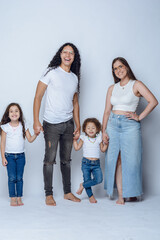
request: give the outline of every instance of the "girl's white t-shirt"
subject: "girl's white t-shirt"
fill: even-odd
[[[21,122],[18,123],[20,124],[16,127],[12,127],[9,122],[8,124],[1,125],[2,130],[6,133],[6,139],[5,152],[8,153],[23,153],[25,149],[24,146],[25,139],[23,137],[23,131]],[[27,128],[29,127],[25,126],[25,130],[29,129]]]
[[[52,124],[55,124],[68,121],[69,120],[73,117],[73,97],[76,92],[77,92],[78,80],[77,76],[72,72],[67,73],[69,72],[64,71],[61,67],[57,67],[57,68],[51,70],[48,68],[40,79],[40,81],[46,84],[47,85],[46,96],[45,109],[43,119],[48,122]]]
[[[94,138],[89,138],[89,137],[85,135],[81,135],[80,138],[81,140],[82,138],[83,144],[83,157],[88,158],[99,158],[100,156],[100,145],[99,145],[102,141],[102,136],[100,135],[98,135]]]

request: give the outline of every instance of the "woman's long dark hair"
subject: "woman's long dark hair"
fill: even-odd
[[[117,83],[122,79],[117,78],[114,72],[114,70],[113,66],[116,61],[120,61],[123,65],[125,65],[127,69],[127,73],[128,77],[132,80],[137,80],[133,72],[128,63],[125,59],[121,57],[118,57],[114,59],[112,63],[112,73],[114,78],[114,82]]]
[[[78,92],[80,88],[80,74],[81,60],[79,52],[77,48],[74,44],[70,43],[66,43],[62,45],[57,52],[51,61],[48,66],[49,70],[47,71],[45,75],[51,70],[56,68],[61,65],[61,59],[60,55],[64,47],[69,46],[73,48],[75,56],[74,55],[74,60],[71,66],[71,69],[70,69],[78,78]]]
[[[24,139],[25,137],[25,127],[23,113],[21,108],[19,104],[17,103],[10,103],[7,107],[3,116],[0,123],[0,126],[7,123],[11,121],[9,117],[9,109],[13,106],[17,106],[17,108],[18,108],[20,112],[20,116],[18,120],[20,121],[22,125],[23,137]],[[2,130],[0,127],[0,135],[2,131]]]

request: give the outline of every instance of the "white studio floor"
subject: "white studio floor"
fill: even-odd
[[[63,199],[63,197],[56,199],[57,205],[56,207],[45,206],[43,197],[38,199],[24,198],[25,206],[15,207],[9,207],[9,201],[5,198],[0,200],[0,240],[52,240],[120,240],[160,240],[160,196],[151,196],[140,202],[126,203],[124,206],[116,205],[114,200],[109,200],[107,197],[99,199],[97,204],[90,204],[86,197],[82,197],[81,203],[75,203]]]

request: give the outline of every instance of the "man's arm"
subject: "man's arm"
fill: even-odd
[[[78,95],[79,94],[75,93],[73,99],[73,117],[76,127],[75,132],[74,130],[75,139],[78,139],[80,135],[80,125],[79,112],[79,108]]]
[[[40,133],[40,131],[43,131],[43,128],[39,120],[39,113],[42,99],[47,87],[47,85],[40,81],[39,80],[37,87],[35,96],[34,100],[33,109],[34,123],[33,128],[36,135]]]

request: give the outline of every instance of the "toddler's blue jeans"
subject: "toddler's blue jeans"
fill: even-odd
[[[82,162],[82,169],[84,182],[83,183],[83,187],[84,187],[89,198],[93,195],[91,187],[92,186],[96,185],[102,182],[103,180],[103,175],[100,166],[100,160],[90,160],[86,158],[83,157]],[[93,178],[90,176],[93,175]]]
[[[25,154],[23,153],[18,153],[14,154],[10,153],[5,153],[5,158],[6,158],[8,162],[7,167],[8,176],[8,180],[9,196],[12,197],[22,197],[23,193],[23,175],[25,163]]]

